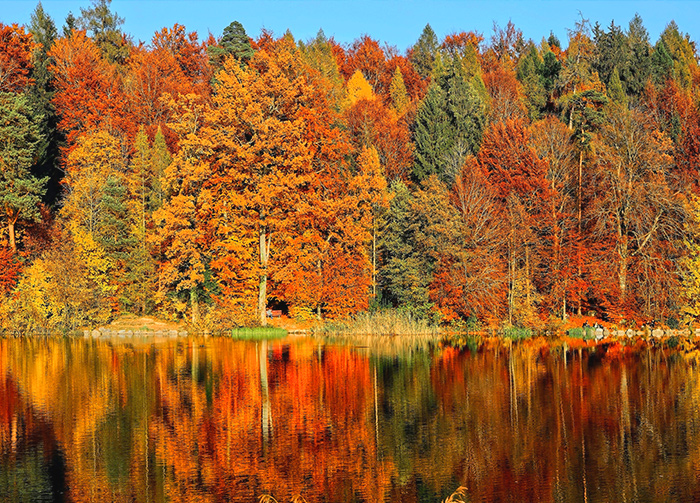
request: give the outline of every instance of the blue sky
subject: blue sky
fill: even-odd
[[[177,23],[184,25],[188,31],[197,31],[203,40],[209,32],[218,37],[227,25],[234,20],[241,21],[249,35],[256,37],[264,27],[279,35],[289,29],[297,39],[305,40],[314,36],[321,27],[327,36],[334,36],[338,42],[347,43],[364,34],[397,47],[401,53],[416,41],[426,23],[430,23],[440,39],[451,32],[475,30],[490,38],[494,21],[504,27],[510,19],[528,37],[538,42],[552,31],[566,46],[567,30],[573,28],[581,13],[583,17],[607,27],[612,20],[625,29],[636,11],[642,17],[653,44],[668,23],[674,19],[681,30],[695,40],[700,38],[700,0],[671,1],[593,0],[523,0],[495,1],[441,0],[424,1],[410,0],[199,0],[112,0],[112,9],[125,19],[123,30],[132,35],[134,41],[150,42],[154,32]],[[28,24],[37,2],[33,0],[0,0],[0,22]],[[90,0],[43,0],[42,5],[60,29],[69,10],[79,17],[81,7],[89,7]]]

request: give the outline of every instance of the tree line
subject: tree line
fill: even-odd
[[[511,22],[488,37],[476,32],[453,33],[439,40],[429,24],[405,53],[365,35],[344,46],[320,33],[306,42],[264,31],[254,39],[234,20],[219,37],[202,40],[179,23],[156,32],[149,44],[135,42],[119,29],[124,21],[110,9],[110,0],[95,0],[77,17],[69,15],[60,33],[39,2],[28,26],[0,24],[0,242],[0,317],[4,326],[70,328],[81,324],[102,322],[124,312],[159,315],[219,326],[265,323],[270,305],[299,318],[339,318],[369,309],[395,307],[437,322],[464,321],[492,325],[541,326],[551,320],[592,312],[605,319],[622,322],[693,322],[700,312],[700,206],[697,199],[700,146],[700,78],[695,43],[671,21],[654,45],[637,14],[626,27],[592,25],[582,17],[568,33],[566,47],[552,34],[538,42],[527,40]]]

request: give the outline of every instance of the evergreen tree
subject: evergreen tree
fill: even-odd
[[[477,152],[487,120],[485,106],[472,82],[476,79],[481,80],[477,73],[469,80],[461,61],[453,58],[437,75],[417,113],[414,135],[416,150],[416,160],[414,168],[414,178],[419,181],[432,174],[437,174],[442,181],[449,184],[454,177],[455,171],[459,169],[466,155]]]
[[[142,314],[147,312],[148,299],[153,297],[155,290],[156,266],[149,249],[149,241],[153,230],[153,223],[152,214],[155,209],[152,204],[155,200],[154,193],[154,187],[156,179],[153,172],[157,164],[153,162],[154,156],[143,127],[138,131],[134,144],[134,154],[131,158],[129,183],[130,187],[129,193],[130,199],[131,220],[134,224],[132,231],[134,246],[128,251],[125,294],[125,298],[130,299]]]
[[[457,64],[451,64],[451,72],[447,81],[447,107],[454,133],[455,141],[461,141],[472,155],[477,152],[486,123],[486,112],[485,107],[474,86],[466,77]]]
[[[0,212],[7,225],[9,246],[16,251],[16,225],[19,220],[37,220],[40,216],[38,207],[45,190],[46,179],[33,176],[30,170],[36,155],[39,139],[39,129],[36,124],[41,120],[30,107],[27,97],[23,94],[9,93],[0,93],[0,165]]]
[[[96,239],[119,270],[124,270],[128,255],[131,249],[137,244],[130,227],[132,220],[129,215],[127,205],[127,190],[119,176],[115,175],[109,175],[102,188],[102,195],[99,212],[100,220]]]
[[[651,75],[655,84],[658,85],[663,85],[668,79],[673,78],[673,59],[665,43],[660,39],[655,46],[651,58]]]
[[[561,63],[553,52],[548,49],[543,56],[542,74],[544,87],[551,100],[561,69]]]
[[[532,43],[530,48],[518,62],[516,76],[523,86],[524,91],[527,98],[528,115],[532,121],[538,119],[541,111],[546,106],[548,96],[544,85],[543,68],[543,61],[536,47]]]
[[[102,197],[100,201],[100,223],[96,241],[104,251],[107,259],[113,266],[114,273],[112,277],[112,283],[116,288],[114,289],[122,305],[128,308],[132,301],[129,286],[135,282],[132,272],[138,265],[135,260],[146,259],[133,251],[138,248],[138,239],[132,232],[133,221],[129,215],[127,206],[128,194],[123,182],[117,175],[110,175],[104,184],[102,190]]]
[[[593,68],[598,72],[600,80],[607,85],[610,81],[614,70],[618,68],[618,78],[627,75],[627,68],[629,64],[629,59],[627,39],[620,27],[611,22],[608,31],[602,30],[597,23],[593,30],[595,46],[595,54],[593,62]]]
[[[208,47],[210,62],[214,68],[218,69],[222,67],[225,60],[229,55],[234,57],[243,64],[247,63],[254,55],[254,51],[250,42],[250,39],[246,33],[242,24],[237,21],[233,21],[224,29],[222,37],[217,46],[212,45]]]
[[[624,77],[627,95],[637,97],[641,95],[648,80],[651,74],[651,47],[648,34],[639,15],[635,14],[634,18],[630,21],[627,34],[629,60]]]
[[[628,99],[619,76],[617,68],[615,68],[612,73],[607,89],[607,93],[610,100],[620,105],[626,106],[628,102]]]
[[[410,59],[417,72],[421,77],[426,78],[432,74],[439,45],[437,37],[430,25],[426,24],[421,36],[411,50]]]
[[[435,260],[422,249],[421,237],[422,227],[416,211],[413,195],[402,181],[394,181],[390,189],[394,195],[386,216],[386,222],[380,244],[385,264],[381,271],[382,297],[395,305],[405,308],[422,317],[428,316],[432,306],[429,299],[429,288],[435,267]]]
[[[69,12],[65,20],[64,25],[62,29],[62,34],[64,38],[69,38],[73,30],[79,28],[78,21],[75,17],[72,12]]]
[[[57,36],[56,26],[52,19],[44,11],[40,1],[32,14],[29,29],[34,41],[38,43],[33,55],[33,66],[31,75],[35,83],[28,88],[28,98],[33,108],[41,119],[38,124],[40,141],[38,145],[37,158],[35,165],[35,172],[40,176],[48,176],[48,181],[46,193],[46,202],[52,204],[56,202],[61,189],[60,184],[62,173],[58,165],[60,153],[60,144],[63,138],[57,127],[58,120],[52,101],[54,92],[51,75],[48,68],[52,63],[52,59],[48,54]]]
[[[78,26],[86,31],[92,38],[95,43],[100,49],[102,53],[108,61],[121,63],[125,62],[129,54],[129,46],[124,36],[119,29],[125,20],[111,11],[110,6],[112,0],[92,0],[92,7],[87,9],[81,8],[81,16],[78,21]]]
[[[413,174],[413,178],[419,181],[432,174],[436,174],[442,171],[444,155],[450,150],[453,144],[452,130],[447,109],[447,101],[446,94],[438,84],[432,83],[428,89],[427,93],[418,110],[414,129],[415,159]]]

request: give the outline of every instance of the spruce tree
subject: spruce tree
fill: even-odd
[[[131,272],[140,265],[136,262],[145,258],[133,253],[138,247],[138,241],[132,230],[133,221],[130,217],[127,206],[127,190],[122,180],[117,175],[110,175],[104,184],[102,190],[102,197],[100,201],[100,223],[96,240],[104,251],[106,256],[114,268],[115,273],[111,282],[116,287],[115,291],[122,305],[127,308],[132,304],[130,288],[136,281]]]
[[[462,71],[460,65],[452,63],[451,71],[446,83],[447,99],[447,108],[453,132],[453,143],[462,143],[469,153],[475,154],[478,150],[487,119],[485,106],[479,96],[475,87]]]
[[[416,211],[413,195],[402,181],[394,181],[390,189],[394,195],[386,215],[386,223],[381,236],[380,248],[382,252],[384,264],[381,273],[382,297],[393,304],[408,309],[414,314],[424,318],[430,311],[429,289],[436,261],[423,250],[420,236],[423,231],[419,216]]]
[[[164,136],[160,127],[159,127],[156,133],[151,151],[152,177],[153,175],[151,197],[149,207],[150,211],[154,211],[163,205],[165,195],[163,187],[163,180],[165,173],[165,169],[169,166],[172,161],[172,157],[168,149]]]
[[[418,182],[430,175],[442,172],[444,163],[444,157],[450,150],[454,141],[453,134],[447,109],[447,100],[446,93],[436,83],[432,83],[428,89],[427,93],[417,112],[414,132],[415,154],[413,177]]]
[[[543,61],[536,47],[532,44],[530,48],[518,62],[516,74],[517,78],[522,84],[527,100],[528,113],[531,120],[538,120],[541,111],[546,105],[548,96],[544,86],[543,69]]]
[[[630,22],[627,33],[627,37],[629,48],[629,63],[626,68],[626,73],[624,79],[627,94],[638,98],[642,93],[647,82],[651,74],[651,54],[652,50],[649,41],[648,33],[644,26],[640,16],[637,13]]]
[[[607,93],[610,100],[622,106],[627,107],[628,99],[619,76],[617,68],[615,68],[612,73],[609,84],[607,89]]]
[[[45,191],[46,178],[38,178],[32,175],[31,169],[39,141],[39,129],[36,123],[41,120],[30,107],[28,99],[24,94],[8,93],[0,93],[0,165],[0,214],[7,226],[9,246],[16,252],[16,226],[19,220],[35,221],[40,217],[38,205]]]
[[[417,72],[421,77],[426,78],[432,74],[439,45],[437,37],[430,25],[427,23],[420,37],[412,49],[410,59]]]
[[[38,123],[40,141],[38,145],[34,172],[41,177],[46,176],[48,180],[45,201],[49,204],[54,204],[57,200],[61,190],[60,182],[62,178],[62,172],[59,167],[60,147],[63,137],[57,129],[58,119],[52,101],[54,94],[52,77],[48,69],[53,59],[47,55],[57,36],[56,26],[51,17],[46,14],[40,1],[32,14],[29,29],[34,41],[40,44],[35,50],[33,56],[33,66],[31,76],[34,81],[33,85],[28,88],[28,98],[33,108],[41,119]]]

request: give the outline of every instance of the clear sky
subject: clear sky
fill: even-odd
[[[230,22],[238,19],[251,37],[256,37],[264,27],[279,36],[289,29],[296,39],[306,40],[314,36],[321,27],[329,38],[333,36],[339,43],[349,43],[363,34],[367,34],[383,43],[395,46],[402,52],[416,41],[426,23],[430,24],[440,39],[451,32],[474,30],[483,34],[487,39],[491,36],[494,22],[503,28],[510,19],[523,32],[524,36],[538,42],[552,31],[566,46],[567,30],[573,28],[580,16],[607,27],[613,20],[625,29],[636,12],[641,15],[653,45],[669,21],[675,20],[682,32],[688,33],[693,40],[700,40],[700,0],[665,1],[599,0],[511,0],[507,1],[439,0],[426,1],[408,0],[183,0],[112,0],[111,8],[126,20],[122,29],[137,41],[150,42],[154,32],[164,27],[171,27],[176,23],[184,25],[188,31],[197,31],[202,40],[210,33],[218,37]],[[33,0],[0,0],[0,22],[28,24],[37,2]],[[43,0],[42,5],[60,30],[69,11],[79,17],[81,7],[88,7],[91,0]]]

